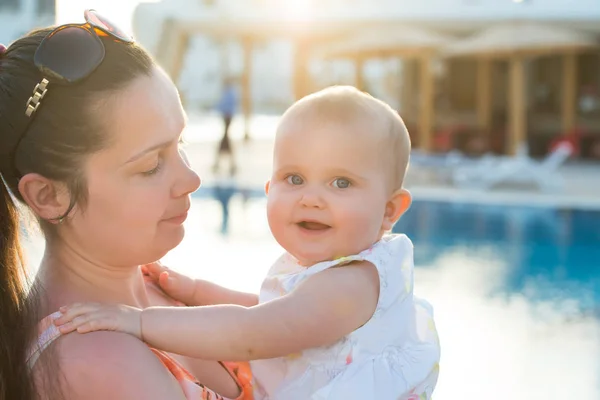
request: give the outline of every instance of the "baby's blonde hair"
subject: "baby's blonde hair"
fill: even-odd
[[[278,133],[282,131],[283,127],[291,121],[305,123],[310,123],[316,121],[324,121],[340,124],[351,124],[365,121],[374,128],[365,133],[373,136],[373,140],[380,141],[379,151],[382,155],[382,160],[389,173],[389,180],[393,191],[402,188],[409,161],[411,145],[407,129],[399,114],[386,103],[351,86],[332,86],[307,96],[293,104],[284,114],[278,129]]]

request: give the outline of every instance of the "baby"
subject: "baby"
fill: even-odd
[[[275,239],[286,251],[271,268],[263,283],[258,299],[183,276],[155,265],[150,271],[169,295],[191,307],[136,308],[98,304],[80,304],[62,308],[63,315],[57,322],[63,333],[77,330],[82,333],[101,329],[127,332],[162,350],[209,360],[250,360],[255,382],[255,398],[283,400],[330,399],[430,399],[437,380],[440,349],[430,305],[413,296],[413,245],[406,236],[387,234],[410,205],[412,196],[402,187],[411,151],[408,133],[399,115],[386,104],[351,87],[331,87],[303,98],[285,112],[278,127],[275,140],[272,178],[266,185],[268,222]]]

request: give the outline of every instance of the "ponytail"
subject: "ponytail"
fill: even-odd
[[[29,339],[33,330],[31,322],[33,315],[29,303],[26,284],[27,278],[23,256],[19,238],[20,226],[19,211],[4,182],[0,177],[0,400],[28,400],[34,398],[33,381],[26,363]]]

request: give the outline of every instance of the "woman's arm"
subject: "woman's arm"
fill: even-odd
[[[184,393],[174,377],[144,343],[130,335],[114,332],[96,332],[90,335],[70,334],[59,339],[57,350],[59,359],[59,372],[63,378],[62,391],[66,399],[107,400],[127,400],[136,399],[155,400],[174,399],[185,400]],[[45,377],[51,382],[59,382],[58,376]],[[36,373],[50,373],[56,371],[46,371],[41,367]]]
[[[117,330],[136,335],[152,346],[166,351],[198,358],[214,360],[251,360],[283,356],[307,349],[331,344],[363,325],[370,319],[376,308],[379,294],[379,279],[376,267],[367,262],[357,262],[345,266],[326,270],[306,280],[291,293],[276,300],[252,307],[221,305],[205,307],[152,307],[141,310],[125,306],[109,306],[102,304],[80,304],[63,309],[64,315],[56,321],[62,331],[67,332],[76,329],[82,333],[98,330]]]

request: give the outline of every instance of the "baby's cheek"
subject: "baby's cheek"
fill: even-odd
[[[286,236],[286,229],[290,229],[289,224],[289,213],[284,205],[279,202],[271,202],[267,207],[267,216],[269,227],[274,237],[282,246],[286,246],[285,240]]]
[[[381,226],[382,218],[372,205],[363,202],[362,207],[347,209],[343,212],[339,214],[340,226],[343,226],[343,230],[348,242],[360,247],[366,243],[370,244],[375,240]]]
[[[281,225],[284,221],[287,207],[280,201],[269,201],[267,205],[267,218],[271,226],[277,225]]]

